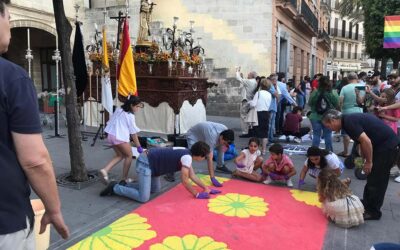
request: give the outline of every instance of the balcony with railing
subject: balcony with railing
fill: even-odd
[[[318,35],[318,19],[308,5],[305,0],[301,0],[300,13],[298,13],[295,17],[295,24],[300,27],[301,30],[309,35],[314,37]]]
[[[363,41],[363,35],[359,33],[357,35],[354,30],[350,33],[349,31],[342,32],[344,31],[342,29],[332,28],[331,29],[331,36],[335,38],[339,38],[348,39],[361,42]]]
[[[323,10],[326,14],[330,14],[331,10],[331,0],[321,0],[320,7],[321,5],[322,12]]]
[[[330,51],[331,47],[331,40],[328,34],[325,30],[320,30],[317,37],[317,43],[318,43],[322,46],[323,46],[325,50]]]
[[[301,14],[302,14],[304,18],[312,28],[315,32],[318,32],[318,20],[314,13],[313,13],[308,5],[305,0],[302,0],[301,7]]]
[[[297,5],[298,0],[276,0],[276,7],[280,9],[287,15],[291,17],[295,17],[298,13],[298,3]]]

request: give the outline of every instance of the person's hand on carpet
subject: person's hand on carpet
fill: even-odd
[[[219,190],[214,189],[210,189],[209,194],[218,194],[222,192]]]
[[[137,146],[137,150],[139,154],[143,153],[144,150],[143,149],[140,145],[138,148]]]
[[[245,168],[245,165],[241,163],[236,163],[237,168]]]
[[[212,183],[215,187],[222,187],[222,184],[214,177],[210,177],[210,179]]]
[[[302,189],[300,188],[305,184],[304,180],[301,180],[301,178],[298,182],[298,189]]]
[[[272,180],[281,180],[282,178],[282,176],[281,175],[270,172],[268,175],[269,175]]]
[[[209,193],[207,192],[200,192],[196,194],[196,198],[199,199],[209,199]]]

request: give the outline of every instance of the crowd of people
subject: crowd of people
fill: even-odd
[[[188,149],[176,147],[170,148],[152,148],[144,152],[137,140],[138,129],[135,124],[134,114],[140,106],[140,99],[133,96],[127,99],[120,112],[127,112],[123,119],[112,117],[106,128],[109,135],[109,140],[116,152],[116,156],[100,171],[108,185],[101,193],[102,196],[113,194],[124,196],[140,202],[148,202],[151,192],[160,192],[160,176],[167,174],[172,175],[176,172],[181,171],[181,181],[190,194],[197,199],[209,199],[210,195],[217,194],[221,190],[208,188],[194,173],[192,162],[206,160],[212,185],[221,189],[222,185],[215,176],[214,171],[230,174],[235,177],[268,184],[275,182],[283,182],[289,187],[294,187],[292,177],[298,174],[297,188],[301,189],[304,184],[307,174],[317,180],[316,190],[323,205],[325,213],[340,226],[349,227],[357,225],[366,220],[379,220],[382,214],[381,209],[389,179],[390,171],[397,159],[399,140],[393,123],[397,122],[396,112],[389,114],[388,110],[397,108],[393,101],[395,97],[394,90],[400,81],[389,81],[390,87],[379,87],[380,91],[373,92],[373,87],[363,82],[364,74],[350,73],[334,86],[328,77],[318,74],[311,83],[308,77],[304,77],[304,82],[292,87],[299,90],[299,95],[287,85],[282,74],[273,74],[268,77],[257,77],[255,72],[250,72],[245,80],[238,68],[237,79],[242,83],[241,124],[243,133],[240,137],[249,137],[248,146],[233,160],[237,168],[232,172],[224,163],[225,153],[234,141],[234,131],[221,124],[207,121],[199,123],[187,131]],[[301,125],[305,105],[307,98],[309,111],[307,115],[311,123],[312,131],[312,144],[307,151],[307,158],[299,174],[290,158],[284,151],[283,146],[277,142],[275,135],[281,133],[287,136],[291,135],[301,142],[301,138],[311,130]],[[353,140],[364,160],[363,170],[368,176],[362,200],[350,192],[349,186],[351,182],[351,178],[339,179],[345,167],[341,157],[347,157],[350,140]],[[141,153],[136,164],[136,172],[138,176],[138,183],[129,182],[126,175],[129,168],[124,165],[122,181],[118,182],[108,182],[107,171],[119,161],[123,159],[119,144],[126,143],[128,134]],[[333,152],[332,139],[332,131],[343,134],[344,151],[337,154]],[[325,141],[325,149],[320,148],[321,136]],[[372,109],[375,114],[367,112],[372,108],[365,103],[376,104]],[[217,165],[214,170],[213,160],[215,152]],[[190,180],[201,189],[193,188]],[[293,106],[291,110],[285,107],[289,104]],[[115,131],[124,131],[124,136]],[[268,151],[270,157],[264,158]],[[306,93],[309,85],[310,93]],[[134,117],[126,119],[130,115]]]

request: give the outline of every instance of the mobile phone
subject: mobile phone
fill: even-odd
[[[355,88],[361,91],[365,91],[366,87],[364,86],[356,86]]]

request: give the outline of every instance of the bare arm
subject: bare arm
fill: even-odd
[[[384,114],[385,113],[379,113],[378,116],[384,119],[395,122],[399,121],[399,118],[398,118]]]
[[[198,195],[197,194],[197,191],[193,188],[190,182],[189,175],[190,177],[190,169],[186,167],[183,166],[181,170],[181,181],[185,188],[194,196]]]
[[[136,147],[140,147],[141,145],[139,141],[138,136],[137,134],[132,134],[131,137]]]
[[[239,156],[234,159],[234,163],[237,164],[241,162],[245,157],[245,155],[242,151]]]
[[[383,107],[379,107],[379,110],[396,109],[400,108],[400,102],[396,102],[396,103],[386,106]]]
[[[372,91],[371,90],[369,86],[366,86],[366,93],[368,93],[372,96],[375,101],[382,102],[386,101],[386,98],[383,98],[378,96]]]
[[[197,185],[202,188],[205,192],[209,192],[209,190],[195,174],[191,166],[189,169],[188,167],[183,166],[181,172],[181,179],[182,183],[185,187],[195,198],[198,192],[194,189],[190,182],[191,179],[196,185]]]
[[[308,171],[308,167],[305,165],[304,165],[300,173],[300,179],[303,180],[304,180],[306,175]]]
[[[372,156],[373,150],[371,141],[369,137],[364,132],[359,136],[358,141],[359,141],[363,157],[365,158],[365,164],[369,164],[372,169]]]
[[[69,232],[68,228],[65,224],[61,212],[61,205],[56,184],[55,176],[50,156],[44,143],[41,134],[21,134],[12,132],[12,137],[14,142],[18,160],[24,171],[30,184],[35,192],[40,198],[43,201],[46,211],[42,218],[40,231],[44,232],[46,225],[50,223],[53,224],[58,233],[65,239],[69,237]]]
[[[343,110],[344,96],[339,96],[339,110]]]

